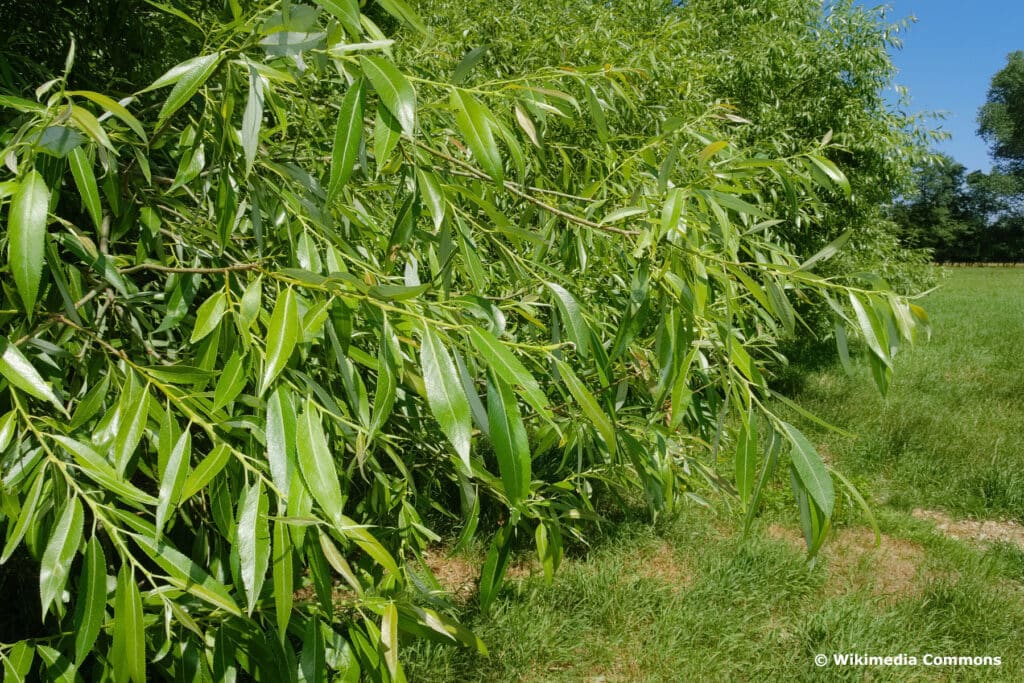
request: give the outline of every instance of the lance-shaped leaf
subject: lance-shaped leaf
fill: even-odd
[[[49,384],[45,382],[29,361],[14,344],[10,343],[5,337],[0,336],[0,374],[14,387],[36,398],[47,401],[55,406],[63,413],[65,409],[56,396]]]
[[[8,236],[9,266],[17,289],[27,311],[31,315],[36,303],[44,261],[44,249],[50,192],[41,174],[32,168],[23,178],[13,196],[8,217]]]
[[[248,96],[246,106],[244,111],[240,138],[242,143],[243,153],[245,162],[244,175],[248,175],[252,168],[259,145],[259,135],[263,119],[264,95],[264,83],[263,78],[254,67],[250,67],[250,79]]]
[[[267,401],[266,442],[268,461],[272,480],[280,495],[287,498],[290,487],[290,480],[293,468],[292,464],[295,460],[296,436],[296,415],[291,393],[284,386],[276,388]]]
[[[359,151],[363,127],[363,114],[365,91],[362,79],[359,79],[350,87],[342,101],[336,126],[330,169],[330,177],[328,193],[328,202],[333,199],[351,176]]]
[[[617,445],[614,424],[601,408],[596,399],[579,379],[567,364],[555,358],[555,363],[564,383],[592,424],[596,427],[611,455],[615,454]]]
[[[80,499],[76,495],[67,504],[52,530],[42,557],[39,576],[41,605],[44,618],[49,607],[63,592],[71,567],[72,562],[82,538],[84,517]]]
[[[141,596],[131,566],[124,562],[118,575],[116,586],[113,628],[113,641],[109,658],[114,667],[114,680],[141,683],[146,682],[145,633]]]
[[[495,376],[488,379],[487,409],[491,439],[498,462],[500,475],[510,504],[514,506],[528,496],[531,478],[531,461],[529,444],[525,428],[523,424],[515,394],[508,385],[499,377]]]
[[[87,545],[83,561],[76,598],[76,606],[73,619],[74,629],[75,664],[80,665],[91,650],[95,642],[104,619],[107,600],[107,589],[106,558],[98,538],[93,536]]]
[[[190,59],[172,68],[146,89],[148,91],[175,84],[158,114],[158,127],[168,118],[189,101],[209,78],[219,65],[222,58],[222,53],[217,52]]]
[[[472,420],[469,402],[459,380],[458,372],[447,349],[429,326],[424,325],[422,329],[421,362],[428,403],[432,413],[462,461],[467,471],[470,471],[470,455]]]
[[[412,86],[402,73],[389,61],[381,57],[364,56],[359,59],[364,73],[378,94],[385,106],[398,122],[406,135],[413,136],[415,124],[416,96]]]
[[[192,344],[204,338],[212,332],[220,322],[226,310],[227,301],[224,290],[218,290],[199,307],[196,314],[196,320],[190,340]]]
[[[191,439],[190,432],[186,429],[177,440],[168,460],[160,486],[158,503],[155,520],[158,539],[162,532],[168,513],[177,506],[189,469],[189,463],[191,456]]]
[[[487,108],[466,91],[457,88],[452,90],[450,103],[455,115],[456,124],[478,163],[498,184],[504,180],[503,163],[493,133],[491,122],[491,115]]]
[[[555,301],[570,339],[576,346],[576,353],[583,359],[588,358],[591,332],[589,327],[584,319],[577,301],[566,289],[557,283],[545,282],[544,284],[550,289],[555,296]]]
[[[516,388],[525,400],[545,419],[551,420],[552,416],[547,397],[534,377],[512,352],[496,337],[484,328],[471,327],[469,333],[473,348],[482,356],[490,368],[506,382]]]
[[[242,582],[247,598],[248,614],[252,614],[263,586],[270,558],[270,535],[268,519],[269,501],[261,481],[257,480],[254,484],[245,488],[238,506],[238,522],[236,532],[236,541]]]
[[[279,635],[282,639],[286,638],[288,624],[290,620],[294,597],[294,565],[292,541],[287,524],[280,520],[273,523],[272,567],[276,622]]]
[[[826,517],[830,517],[834,508],[835,496],[832,480],[820,456],[814,447],[807,439],[799,429],[785,422],[779,422],[785,435],[792,445],[791,457],[792,463],[804,488]]]
[[[360,21],[360,13],[358,0],[314,0],[315,5],[316,4],[334,16],[352,37],[357,37],[362,33],[362,29]]]
[[[261,394],[265,391],[286,365],[294,350],[301,328],[301,322],[294,293],[291,288],[286,288],[282,295],[276,303],[272,314],[267,333],[266,352],[266,361],[261,383]]]
[[[96,228],[100,230],[102,219],[102,210],[98,188],[91,160],[86,152],[81,148],[76,148],[70,152],[68,157],[70,169],[81,199]]]
[[[340,486],[340,482],[334,459],[329,448],[317,410],[312,400],[308,400],[298,421],[298,462],[300,471],[307,488],[330,521],[338,527],[343,526],[343,498]]]

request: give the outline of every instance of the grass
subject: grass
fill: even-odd
[[[587,558],[568,560],[549,587],[526,557],[487,616],[475,613],[470,595],[463,615],[491,648],[486,659],[455,648],[423,643],[411,644],[406,652],[409,680],[452,681],[909,680],[1024,681],[1024,550],[1011,543],[983,544],[950,539],[931,522],[911,515],[915,508],[940,509],[953,516],[1021,519],[1024,514],[1024,449],[1018,442],[1024,423],[1020,386],[1023,375],[1024,271],[989,269],[956,270],[926,302],[935,329],[931,340],[901,352],[889,397],[881,398],[863,368],[850,378],[831,364],[803,370],[797,398],[803,405],[858,436],[849,439],[802,425],[831,461],[869,493],[884,536],[880,549],[857,516],[848,513],[818,562],[808,566],[782,482],[772,496],[768,510],[745,540],[733,512],[693,507],[655,526],[626,520],[607,530]],[[816,667],[814,655],[848,652],[875,655],[986,655],[1003,657],[1000,667]]]
[[[851,379],[835,364],[806,373],[798,399],[804,407],[857,435],[846,439],[816,431],[814,435],[841,469],[868,483],[875,500],[902,509],[917,507],[942,508],[961,516],[1016,518],[1024,522],[1024,447],[1020,440],[1024,430],[1024,271],[1018,269],[974,268],[953,270],[940,289],[924,301],[934,326],[931,340],[903,350],[897,359],[894,381],[887,398],[877,393],[865,368],[859,368]]]

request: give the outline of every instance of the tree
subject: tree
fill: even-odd
[[[1015,173],[1024,173],[1024,51],[1016,51],[1008,54],[1006,66],[993,76],[986,103],[980,108],[978,118],[980,135],[989,143],[992,156],[997,162],[1002,164],[1007,171]]]
[[[130,101],[73,86],[74,58],[32,87],[21,78],[0,100],[7,117],[0,135],[0,239],[7,250],[0,299],[0,563],[22,552],[36,572],[43,634],[17,632],[0,647],[9,678],[143,680],[147,677],[289,681],[324,677],[401,681],[400,639],[427,638],[484,650],[441,593],[421,557],[445,526],[467,542],[479,534],[488,547],[479,585],[479,608],[486,611],[499,592],[512,547],[530,544],[550,577],[568,545],[584,538],[606,501],[639,496],[654,516],[671,511],[694,493],[732,490],[748,521],[758,513],[761,492],[777,466],[787,469],[811,556],[822,546],[846,483],[833,479],[810,440],[771,409],[780,340],[806,333],[796,305],[817,300],[833,311],[838,338],[859,335],[880,388],[888,383],[894,350],[927,320],[922,310],[859,270],[818,271],[843,257],[844,235],[811,253],[795,246],[801,233],[826,234],[833,204],[856,202],[840,149],[824,136],[748,135],[749,120],[711,88],[718,17],[675,10],[666,2],[421,2],[422,17],[399,0],[359,4],[352,0],[318,0],[313,4],[228,3],[223,15],[167,15],[203,33],[200,50],[167,66],[153,82],[132,83]],[[912,155],[914,140],[884,125],[889,143]],[[715,467],[728,460],[728,485]]]

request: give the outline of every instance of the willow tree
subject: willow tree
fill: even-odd
[[[900,341],[912,338],[924,313],[875,277],[815,272],[842,249],[846,234],[812,255],[799,254],[788,234],[818,226],[832,202],[852,194],[827,135],[786,148],[744,134],[750,120],[691,76],[693,56],[673,58],[683,19],[668,3],[587,3],[567,16],[563,59],[513,43],[459,44],[470,32],[430,12],[422,19],[399,0],[381,0],[362,14],[355,0],[318,0],[309,6],[285,1],[250,10],[230,1],[224,17],[168,16],[204,33],[204,48],[124,100],[67,85],[75,60],[32,92],[0,96],[9,123],[2,133],[5,269],[0,310],[0,442],[2,562],[20,557],[37,572],[42,624],[0,648],[8,676],[127,680],[248,676],[257,680],[402,679],[399,639],[420,636],[486,650],[457,620],[420,554],[446,527],[463,543],[477,535],[490,545],[479,584],[479,608],[487,610],[499,589],[513,543],[532,542],[548,577],[558,568],[565,543],[585,535],[602,492],[637,492],[656,515],[713,486],[732,492],[749,520],[768,477],[779,467],[788,471],[812,557],[826,537],[838,495],[830,471],[800,431],[772,411],[779,339],[809,333],[795,307],[821,301],[833,312],[842,354],[848,329],[859,336],[883,388]],[[527,22],[542,3],[517,3],[500,16],[510,25]]]

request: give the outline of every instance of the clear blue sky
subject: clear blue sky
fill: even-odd
[[[887,0],[893,10],[888,17],[894,21],[913,15],[918,19],[902,34],[903,50],[893,53],[893,60],[899,71],[896,81],[909,89],[911,100],[909,111],[943,111],[947,115],[944,121],[932,121],[932,127],[939,127],[952,134],[952,139],[937,144],[937,149],[953,157],[970,170],[989,170],[991,165],[986,144],[976,135],[976,118],[978,109],[984,102],[992,76],[1005,65],[1007,53],[1024,49],[1024,0]],[[871,7],[877,3],[869,1],[861,3]]]

